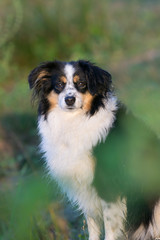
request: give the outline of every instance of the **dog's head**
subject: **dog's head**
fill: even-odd
[[[54,61],[42,63],[41,65],[32,70],[28,78],[30,87],[33,91],[33,97],[38,99],[39,105],[39,114],[47,116],[47,113],[57,107],[61,108],[62,110],[71,112],[82,109],[84,111],[92,115],[99,110],[99,108],[104,106],[103,99],[107,97],[107,94],[111,92],[111,75],[106,71],[96,66],[88,61],[80,60],[75,62],[66,62]]]

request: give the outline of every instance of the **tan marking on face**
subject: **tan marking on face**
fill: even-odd
[[[45,71],[41,71],[36,80],[34,84],[36,87],[42,86],[41,85],[42,81],[44,81],[49,78],[45,78],[45,76],[51,76],[48,72],[44,70]]]
[[[76,83],[80,80],[80,77],[77,75],[75,75],[73,79],[73,82]]]
[[[48,78],[49,77],[51,77],[51,76],[48,72],[44,70],[45,71],[41,71],[36,80],[34,84],[34,87],[37,89],[41,89],[43,81],[48,80]],[[49,76],[47,77],[47,78],[44,76]]]
[[[82,94],[83,102],[83,108],[87,113],[91,108],[92,102],[94,98],[94,96],[93,96],[88,92],[84,94]]]
[[[47,76],[51,76],[50,75],[47,71],[43,70],[44,71],[41,71],[37,78],[38,81],[40,78],[42,78],[47,75]]]
[[[61,75],[60,79],[63,83],[67,83],[67,81],[66,77],[62,76]]]
[[[55,108],[58,103],[58,95],[56,93],[52,92],[48,95],[48,100],[50,104],[50,106],[49,111],[50,111]]]

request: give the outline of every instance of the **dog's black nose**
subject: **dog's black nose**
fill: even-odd
[[[74,98],[76,97],[70,96],[69,96],[65,98],[65,101],[68,106],[73,106],[73,104],[74,104],[76,99]]]

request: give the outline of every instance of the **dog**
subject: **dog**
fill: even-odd
[[[117,196],[114,202],[110,203],[105,201],[99,196],[93,183],[97,164],[93,153],[93,149],[99,143],[105,141],[114,124],[118,107],[118,102],[114,92],[110,73],[104,70],[88,61],[82,60],[69,62],[53,61],[44,62],[30,72],[28,79],[30,87],[33,91],[33,99],[38,101],[38,128],[41,139],[40,148],[44,155],[48,172],[55,179],[61,190],[69,199],[72,203],[77,205],[84,215],[87,221],[89,236],[89,240],[99,240],[103,234],[103,230],[105,230],[105,240],[131,239],[136,240],[149,240],[160,236],[160,227],[156,227],[160,220],[160,205],[157,200],[152,207],[153,211],[154,221],[150,213],[147,228],[141,222],[137,225],[132,223],[132,219],[128,218],[130,229],[135,229],[127,232],[125,228],[125,222],[128,215],[126,207],[127,206],[125,198]],[[148,214],[147,210],[143,214]]]

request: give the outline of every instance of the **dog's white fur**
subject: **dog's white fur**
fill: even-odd
[[[54,91],[49,92],[49,97],[52,99],[50,107],[47,111],[47,115],[43,113],[39,115],[38,126],[41,139],[41,150],[44,154],[48,171],[58,183],[63,193],[66,193],[71,202],[77,205],[84,214],[87,220],[89,235],[89,240],[100,240],[100,236],[102,232],[103,224],[105,231],[105,240],[123,240],[128,238],[123,235],[124,231],[123,222],[126,216],[126,205],[124,200],[117,199],[117,203],[107,203],[100,198],[92,185],[95,170],[96,160],[92,154],[92,149],[100,142],[106,139],[108,133],[113,124],[115,118],[114,113],[117,108],[117,100],[109,90],[103,98],[103,103],[100,108],[91,115],[86,113],[89,108],[84,107],[84,102],[92,97],[84,99],[80,91],[75,87],[74,76],[76,69],[72,63],[63,63],[63,69],[61,73],[65,75],[65,87],[56,96],[56,101]],[[132,240],[146,240],[160,236],[160,226],[158,225],[160,221],[160,201],[155,206],[152,218],[147,229],[142,223],[136,231],[129,230],[128,235],[130,235]],[[30,87],[40,87],[39,81],[47,81],[46,76],[50,76],[51,72],[44,71],[46,65],[42,65],[41,67],[32,71],[29,78]],[[69,97],[74,97],[74,102],[70,107],[66,100]],[[36,89],[37,94],[41,94],[40,89]],[[89,107],[91,107],[91,102],[87,102]]]
[[[99,142],[105,140],[106,136],[114,121],[114,112],[117,108],[116,98],[111,95],[103,101],[105,107],[101,109],[91,117],[86,114],[83,109],[78,107],[72,112],[65,110],[65,105],[61,103],[67,92],[67,94],[71,91],[73,96],[74,89],[72,85],[72,76],[74,72],[71,66],[67,65],[65,69],[68,84],[65,90],[59,96],[59,104],[52,110],[48,114],[47,120],[42,116],[40,117],[38,126],[41,137],[41,149],[45,156],[47,167],[50,173],[57,182],[62,190],[74,204],[77,204],[79,208],[84,214],[87,220],[90,240],[99,240],[101,234],[104,220],[105,226],[105,240],[113,240],[120,235],[120,228],[122,228],[123,211],[125,210],[125,204],[118,201],[117,206],[109,205],[100,199],[92,185],[93,177],[94,179],[95,160],[92,154],[92,148]]]

